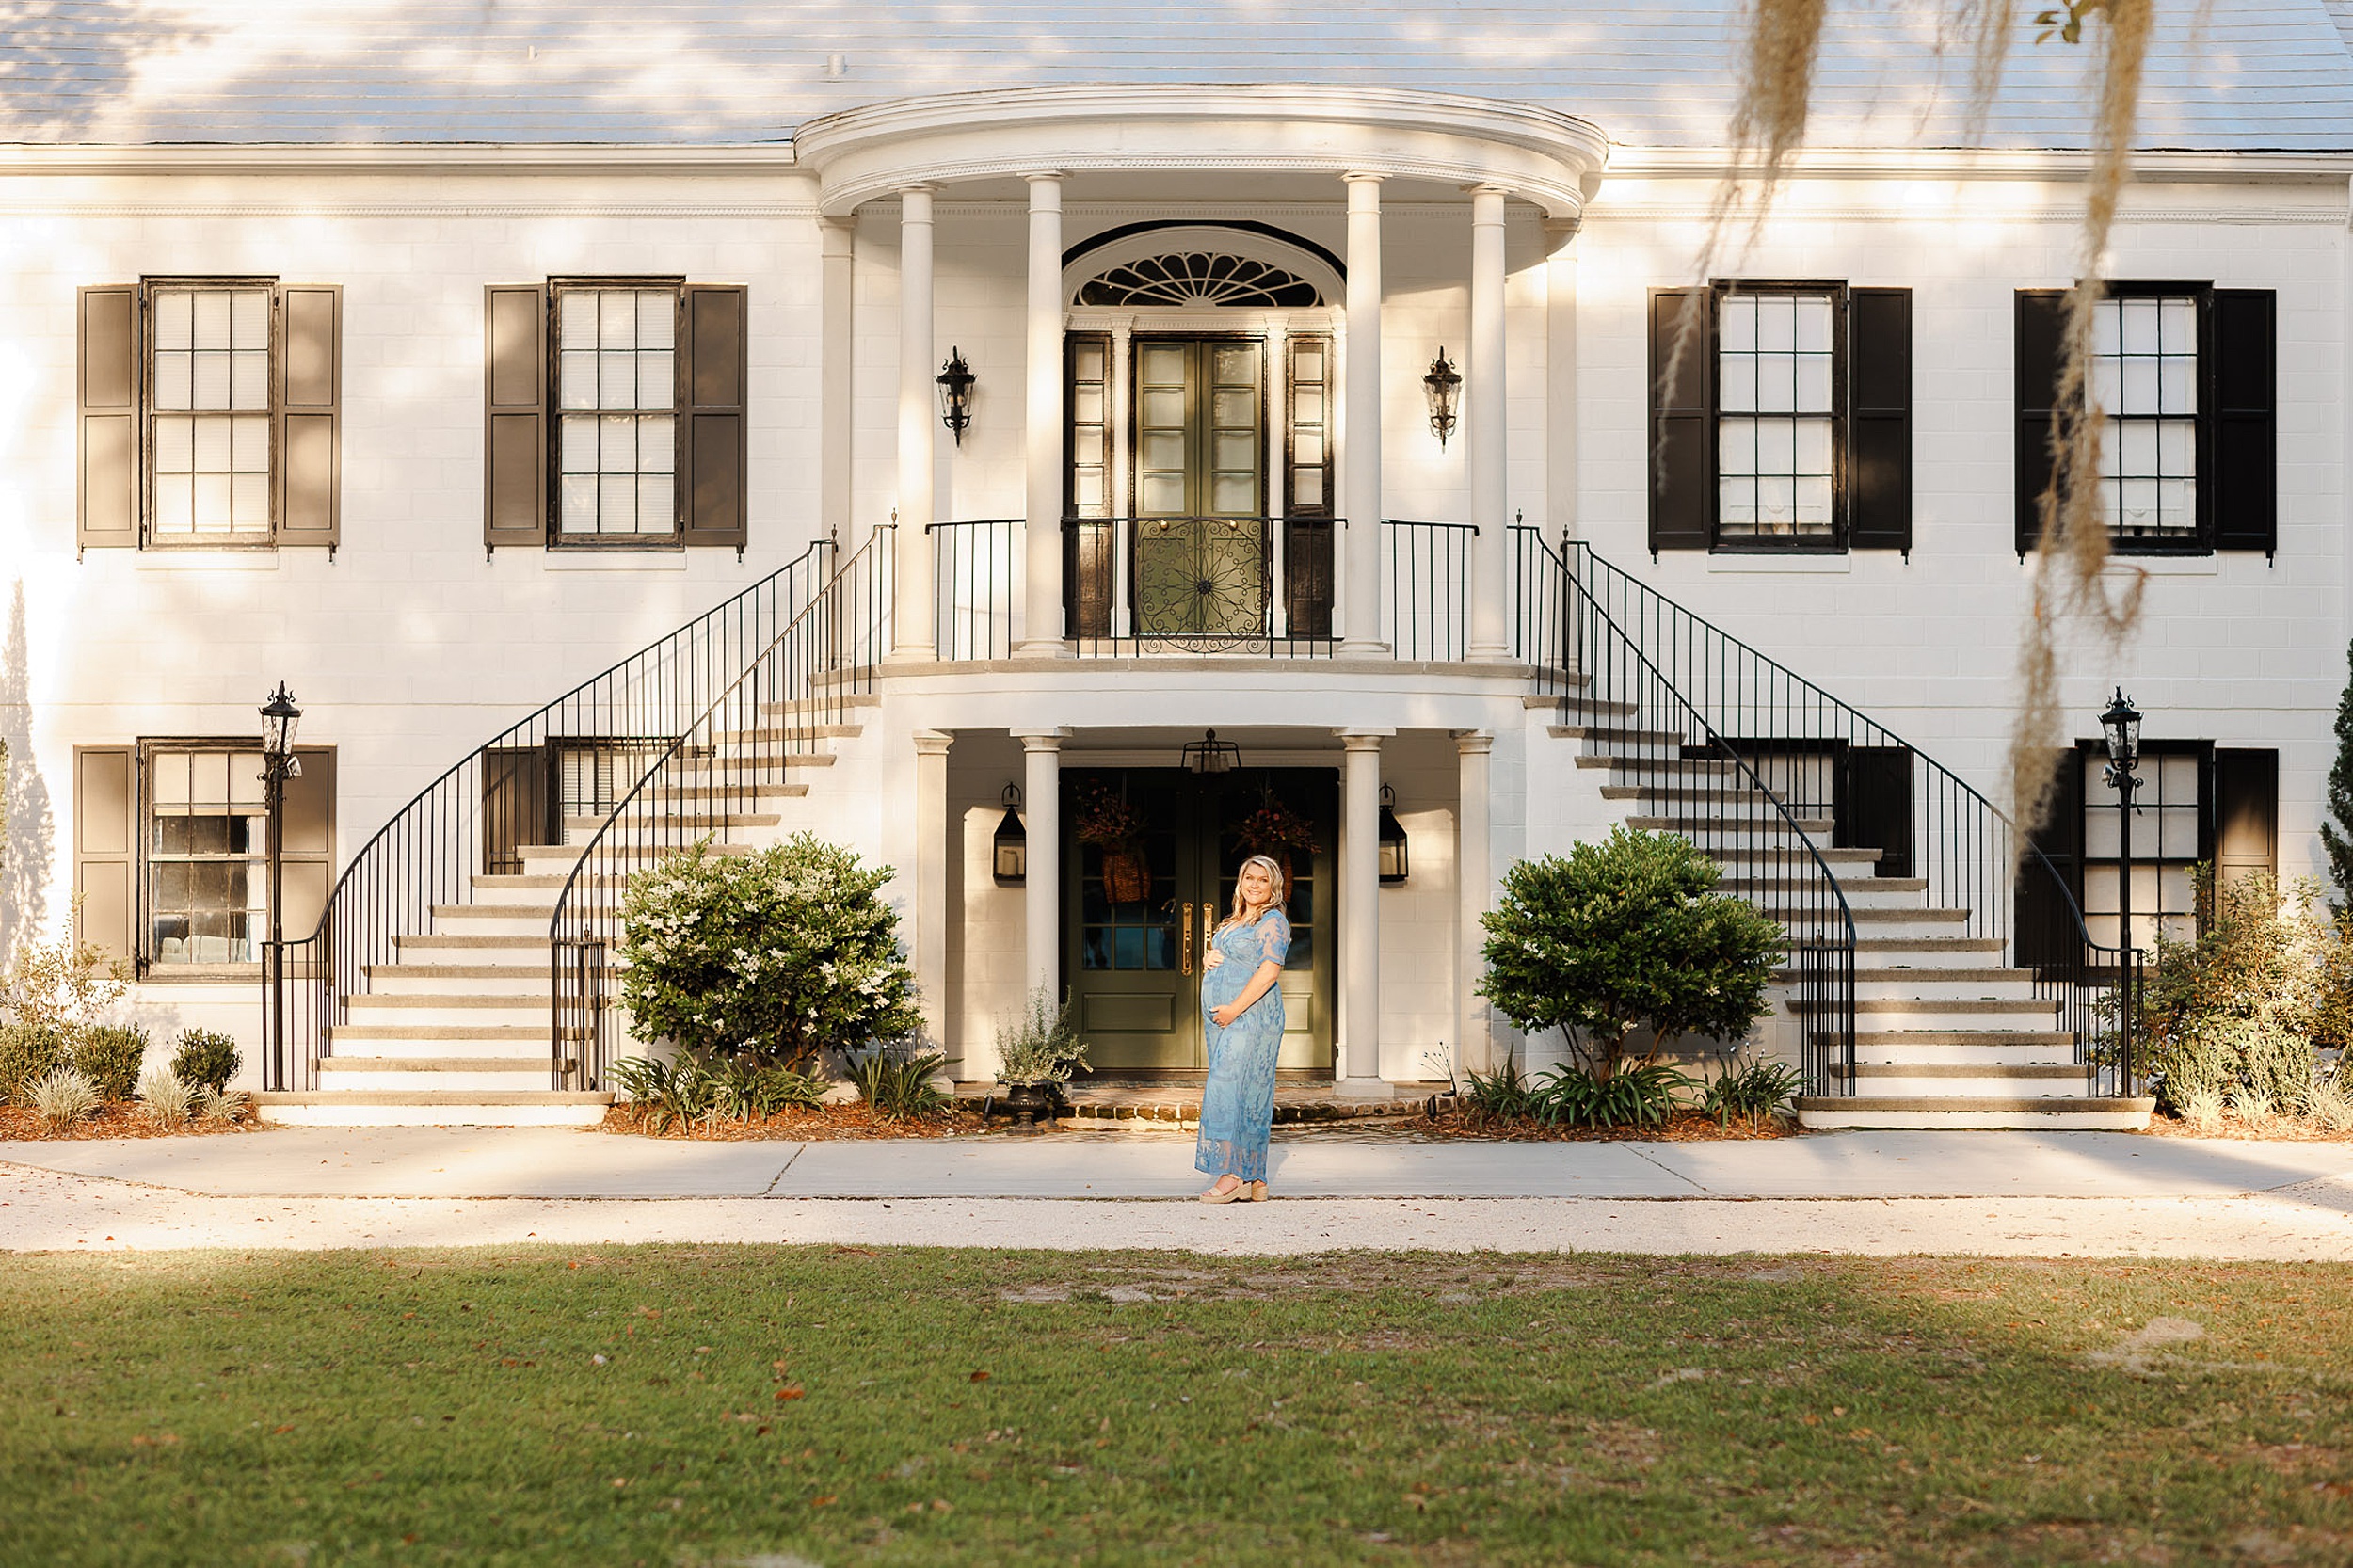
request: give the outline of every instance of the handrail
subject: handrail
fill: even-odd
[[[2056,1005],[2061,1029],[2073,1034],[2090,1095],[2130,1095],[2139,1080],[2128,1000],[2137,993],[2140,956],[2092,941],[2073,890],[2043,850],[1964,779],[1876,720],[1607,561],[1581,540],[1570,543],[1571,577],[1590,603],[1612,605],[1622,632],[1654,651],[1666,678],[1716,731],[1725,754],[1742,754],[1772,778],[1801,814],[1832,818],[1833,847],[1880,849],[1876,875],[1921,880],[1928,907],[1966,910],[1957,934],[1993,945],[2011,966],[2033,971],[2035,994]],[[1582,638],[1572,629],[1579,672],[1591,673]]]
[[[895,525],[879,525],[804,606],[666,745],[596,826],[573,861],[549,921],[552,1087],[600,1088],[610,1063],[610,953],[620,940],[622,905],[631,875],[736,826],[763,825],[762,798],[789,795],[786,772],[809,756],[828,728],[845,723],[853,696],[868,692],[888,644]]]
[[[1589,710],[1588,730],[1601,735],[1627,775],[1642,778],[1654,817],[1637,824],[1683,835],[1727,869],[1726,882],[1785,929],[1803,1040],[1801,1055],[1809,1088],[1813,1093],[1853,1092],[1856,926],[1846,894],[1801,816],[1724,738],[1560,555],[1531,532],[1536,565],[1548,563],[1563,584],[1562,603],[1584,611],[1579,624],[1595,634],[1579,642],[1578,685],[1563,687],[1564,707]],[[1760,800],[1769,811],[1745,809]]]
[[[396,961],[398,941],[428,933],[436,907],[472,903],[475,876],[519,872],[520,850],[556,839],[567,770],[581,775],[595,806],[605,760],[648,748],[678,733],[684,716],[740,669],[747,652],[802,609],[836,547],[821,538],[794,560],[502,730],[445,770],[384,824],[352,857],[329,892],[314,930],[269,953],[271,978],[298,987],[284,1028],[265,1008],[263,1070],[266,1089],[316,1088],[319,1061],[331,1050],[333,1032],[348,1023],[351,998],[366,991],[373,968]]]

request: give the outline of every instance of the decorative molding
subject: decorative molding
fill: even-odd
[[[2089,177],[2095,157],[2089,151],[1968,149],[1801,149],[1789,155],[1785,178],[1952,178],[2081,181]],[[2139,151],[2131,154],[2132,180],[2140,184],[2166,183],[2310,183],[2342,184],[2353,171],[2353,152],[2217,151]],[[1614,145],[1609,149],[1609,174],[1617,177],[1673,176],[1715,179],[1753,170],[1724,148],[1646,148]]]
[[[1971,223],[1996,226],[2007,223],[2079,225],[2084,218],[2080,207],[2043,207],[1993,211],[1972,210],[1958,201],[1940,210],[1911,212],[1881,205],[1864,207],[1796,207],[1779,203],[1769,216],[1773,226],[1794,223],[1869,221],[1880,225]],[[2116,224],[2266,224],[2345,226],[2348,209],[2340,207],[2122,209],[2115,216]],[[1712,222],[1715,213],[1702,205],[1611,205],[1605,197],[1585,210],[1581,222],[1590,227],[1614,222]]]
[[[822,216],[815,202],[681,202],[677,204],[542,202],[499,200],[421,202],[339,202],[244,200],[146,202],[14,202],[0,194],[0,213],[24,217],[96,218],[340,217],[361,218],[460,217],[816,219]]]
[[[0,147],[0,173],[59,176],[321,173],[384,174],[644,174],[767,175],[799,170],[798,152],[790,143],[723,145],[465,143],[442,145],[429,144],[59,145],[21,143]]]

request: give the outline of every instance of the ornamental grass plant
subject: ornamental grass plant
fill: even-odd
[[[52,1130],[63,1132],[97,1111],[102,1100],[97,1087],[86,1076],[67,1066],[55,1067],[29,1085],[25,1097],[30,1107]]]
[[[160,1130],[184,1126],[195,1110],[200,1090],[184,1081],[168,1068],[158,1066],[147,1069],[137,1086],[141,1119]]]

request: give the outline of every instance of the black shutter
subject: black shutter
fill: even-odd
[[[1833,846],[1879,849],[1876,876],[1905,878],[1913,876],[1913,751],[1903,746],[1852,746],[1844,755],[1833,812]]]
[[[2216,290],[2212,297],[2212,464],[2200,497],[2211,519],[2211,537],[2217,550],[2277,551],[2277,488],[2276,295],[2270,290]]]
[[[2213,859],[2217,886],[2224,886],[2256,871],[2276,877],[2278,869],[2278,752],[2274,749],[2217,748],[2213,755]]]
[[[1856,288],[1849,292],[1849,437],[1851,488],[1849,540],[1851,549],[1891,549],[1907,552],[1912,548],[1912,366],[1911,290],[1887,288]]]
[[[684,289],[679,468],[683,504],[683,542],[689,546],[727,546],[742,552],[747,543],[747,446],[746,409],[748,296],[744,285],[696,285]]]
[[[2083,751],[2070,748],[2052,759],[2058,771],[2044,822],[2029,835],[2029,840],[2041,855],[2026,854],[2020,866],[2016,905],[2016,961],[2030,966],[2075,963],[2081,951],[2078,920],[2083,887]]]
[[[2014,465],[2015,486],[2015,550],[2022,556],[2035,548],[2040,536],[2041,499],[2053,481],[2054,464],[2051,447],[2056,420],[2057,392],[2064,351],[2065,290],[2019,290],[2015,296],[2014,357],[2016,424]]]
[[[1714,439],[1712,429],[1713,311],[1707,289],[1657,289],[1650,294],[1650,463],[1649,546],[1654,553],[1667,550],[1706,550],[1712,546],[1715,507]],[[1708,312],[1691,334],[1679,363],[1674,363],[1675,343],[1687,307]],[[1673,386],[1662,382],[1671,362],[1675,365]]]

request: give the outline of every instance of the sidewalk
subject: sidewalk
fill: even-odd
[[[1143,1131],[1055,1134],[1032,1139],[779,1143],[655,1141],[558,1128],[292,1128],[239,1137],[0,1144],[0,1250],[72,1250],[774,1240],[1042,1247],[1177,1247],[1280,1254],[1350,1247],[1673,1252],[1804,1251],[2353,1259],[2353,1144],[2156,1139],[2098,1133],[1871,1131],[1726,1144],[1474,1144],[1278,1134],[1269,1161],[1275,1204],[1196,1206],[1190,1136]]]

